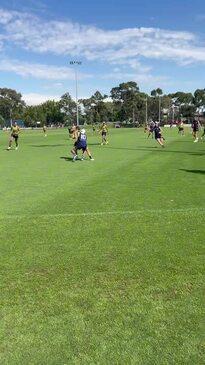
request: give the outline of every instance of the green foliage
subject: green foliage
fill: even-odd
[[[136,82],[131,81],[122,83],[111,89],[110,96],[110,101],[107,95],[102,94],[97,90],[90,98],[79,100],[78,106],[80,123],[84,124],[98,124],[104,122],[110,122],[133,123],[137,122],[142,126],[146,120],[146,103],[147,105],[147,119],[158,120],[159,116],[159,110],[161,110],[160,117],[162,122],[175,119],[184,118],[193,119],[196,113],[204,114],[205,104],[205,89],[197,89],[193,94],[179,91],[171,94],[165,95],[160,87],[151,91],[151,96],[140,91]],[[46,124],[59,124],[70,125],[76,121],[76,103],[72,98],[68,92],[62,95],[59,102],[53,100],[49,100],[42,104],[34,106],[26,106],[22,99],[21,94],[11,89],[2,88],[0,91],[0,114],[2,117],[0,124],[4,125],[6,120],[15,119],[23,119],[26,126],[36,126],[39,121],[41,125]]]
[[[65,122],[67,125],[71,125],[76,119],[76,103],[71,97],[69,93],[65,93],[61,98],[59,104],[60,112],[63,116],[62,118]]]
[[[158,88],[151,91],[151,96],[155,97],[160,96],[164,93],[163,92],[162,89]]]
[[[23,118],[26,126],[31,127],[35,127],[37,124],[37,122],[40,122],[42,126],[43,125],[46,123],[46,115],[44,111],[43,105],[40,105],[36,106],[27,106],[24,111]]]
[[[145,118],[145,104],[146,94],[140,92],[138,86],[136,82],[126,82],[128,83],[123,83],[116,87],[111,90],[111,99],[112,97],[115,112],[116,120],[121,122],[126,121],[130,121],[134,122],[140,120],[144,122]]]
[[[103,95],[98,91],[96,91],[94,95],[90,96],[92,97],[87,99],[82,99],[80,102],[82,103],[84,110],[85,119],[87,124],[98,124],[103,122],[104,121],[112,121],[112,112],[110,103],[106,102],[107,96],[108,95]],[[109,119],[111,116],[111,120]]]
[[[195,106],[199,108],[201,107],[205,108],[205,89],[197,89],[194,93],[194,102]]]
[[[15,90],[7,88],[0,88],[0,114],[4,120],[16,119],[20,118],[24,109],[25,105],[24,101],[22,100],[22,96],[21,94],[16,92]]]
[[[0,126],[1,128],[5,125],[5,121],[2,115],[0,115]]]

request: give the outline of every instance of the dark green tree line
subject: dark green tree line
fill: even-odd
[[[148,120],[156,120],[160,119],[163,123],[175,119],[183,118],[191,120],[198,114],[203,116],[205,108],[205,89],[197,89],[193,94],[177,91],[176,93],[164,94],[161,88],[157,88],[151,91],[150,95],[140,91],[138,83],[130,81],[118,85],[111,89],[110,95],[103,95],[100,91],[96,91],[90,98],[79,100],[78,109],[79,107],[79,118],[81,124],[98,124],[103,122],[134,123],[144,124]],[[76,121],[76,103],[72,98],[68,92],[63,95],[59,101],[49,100],[41,104],[33,106],[28,106],[22,99],[22,95],[14,90],[6,88],[0,88],[0,124],[2,127],[5,123],[15,119],[22,119],[26,126],[33,127],[40,124],[55,125],[59,124],[70,125]]]

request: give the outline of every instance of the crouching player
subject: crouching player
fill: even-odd
[[[81,150],[82,150],[82,155],[81,160],[84,160],[84,158],[86,152],[91,161],[95,160],[93,159],[91,154],[87,146],[87,138],[85,129],[83,129],[78,131],[77,139],[74,145],[74,147],[71,151],[71,152],[73,156],[73,161],[76,161],[78,158],[78,151]]]
[[[161,146],[162,147],[164,148],[165,147],[164,144],[164,137],[162,136],[162,132],[158,122],[156,122],[154,128],[155,139]]]

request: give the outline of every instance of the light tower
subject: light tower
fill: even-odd
[[[78,79],[77,66],[79,66],[83,63],[82,62],[77,60],[72,60],[74,61],[70,61],[70,65],[74,66],[75,74],[75,78],[76,94],[76,121],[78,127],[79,125],[79,114],[78,97]]]

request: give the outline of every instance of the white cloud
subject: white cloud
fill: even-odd
[[[50,80],[74,80],[75,76],[74,75],[74,71],[72,68],[68,67],[60,67],[35,63],[21,62],[17,60],[4,59],[0,59],[0,71],[13,72],[24,77],[31,77],[39,79]],[[87,75],[79,73],[78,76],[80,79],[88,77],[90,77],[91,76]]]
[[[153,28],[130,28],[113,31],[105,30],[90,26],[86,26],[67,21],[45,21],[31,14],[0,10],[0,24],[2,25],[8,41],[15,43],[25,49],[35,52],[42,53],[49,52],[60,55],[68,55],[72,56],[85,57],[89,60],[100,59],[109,62],[120,60],[131,60],[141,56],[148,58],[170,59],[176,62],[193,61],[191,62],[205,61],[205,47],[199,45],[197,39],[194,34],[184,31],[175,31]]]
[[[119,80],[128,79],[151,85],[158,83],[162,84],[168,82],[168,78],[152,75],[152,69],[149,65],[145,64],[144,59],[151,60],[155,59],[172,61],[180,65],[187,65],[191,63],[205,62],[205,47],[201,41],[193,33],[184,31],[174,31],[155,28],[131,28],[116,30],[105,30],[95,27],[82,25],[68,21],[47,21],[26,12],[9,11],[0,9],[0,29],[2,29],[2,35],[0,35],[0,51],[3,45],[17,46],[23,49],[40,54],[45,54],[66,55],[70,57],[85,58],[88,60],[102,61],[114,67],[113,71],[104,76],[99,76],[102,78]],[[5,59],[0,59],[0,71],[13,72],[24,77],[29,77],[59,82],[65,80],[74,80],[74,71],[69,67],[63,67]],[[92,76],[79,73],[80,79]],[[59,83],[56,89],[59,89],[60,85]]]
[[[47,90],[52,88],[55,89],[62,89],[64,87],[64,83],[62,82],[50,82],[47,84],[43,85],[43,88]]]
[[[149,87],[155,86],[156,84],[160,84],[161,86],[166,85],[169,81],[170,80],[166,77],[158,76],[153,76],[152,74],[148,73],[128,72],[123,72],[120,70],[116,70],[114,69],[112,73],[108,73],[108,74],[102,76],[102,79],[105,79],[118,80],[119,82],[125,80],[136,81],[137,83],[141,83],[149,85]]]
[[[11,12],[1,9],[0,10],[0,24],[5,25],[9,23],[12,19],[15,14],[15,12]]]
[[[26,102],[27,105],[38,105],[47,101],[48,100],[53,100],[58,101],[60,100],[60,96],[58,95],[47,95],[35,93],[26,93],[22,95],[22,99]]]

